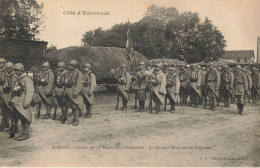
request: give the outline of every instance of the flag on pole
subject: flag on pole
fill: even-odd
[[[126,58],[130,60],[131,64],[131,71],[133,68],[134,64],[133,64],[135,60],[135,56],[133,42],[130,31],[130,24],[128,20],[128,26],[127,35],[126,50]]]

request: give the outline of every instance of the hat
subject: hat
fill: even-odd
[[[87,63],[82,66],[85,67],[91,68],[91,67],[90,63]]]
[[[23,64],[19,63],[15,64],[13,67],[13,69],[16,70],[24,71],[24,67]]]
[[[11,62],[7,62],[5,65],[5,67],[7,67],[12,68],[14,64]]]
[[[241,67],[242,66],[238,65],[234,68],[237,69],[241,69]]]
[[[6,60],[4,58],[0,58],[0,63],[6,63]]]
[[[78,64],[76,60],[71,60],[69,63],[70,65],[77,66]]]
[[[144,65],[146,64],[142,61],[138,63],[140,64],[138,65]]]
[[[169,67],[169,71],[175,71],[177,69],[174,67]]]
[[[124,63],[123,65],[122,63],[121,68],[127,68],[127,67]]]
[[[42,67],[45,67],[50,66],[49,62],[44,62],[42,65]]]
[[[58,63],[57,66],[60,67],[66,67],[65,63],[62,61]]]

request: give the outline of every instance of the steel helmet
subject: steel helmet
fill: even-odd
[[[138,65],[144,65],[146,64],[142,61],[138,63],[140,64]]]
[[[5,65],[6,61],[4,58],[3,58],[0,58],[0,63],[4,63]]]
[[[13,69],[16,70],[24,71],[24,67],[23,64],[19,63],[15,64],[13,67]]]
[[[85,63],[83,67],[86,67],[91,68],[91,64],[90,63],[86,63],[86,65]]]
[[[12,68],[14,64],[11,62],[7,62],[5,65],[6,69],[7,67]]]
[[[234,68],[237,69],[241,69],[241,67],[242,66],[238,65]]]
[[[71,60],[69,63],[70,65],[77,66],[78,64],[76,60]]]
[[[157,63],[153,66],[157,67],[161,67],[161,64],[159,63]]]
[[[57,66],[60,67],[66,67],[65,63],[62,61],[58,63]]]
[[[124,63],[123,65],[122,63],[121,68],[127,68],[127,67]]]
[[[44,62],[42,65],[42,67],[46,67],[50,66],[49,62]]]
[[[176,70],[175,67],[169,67],[169,71],[175,71]]]

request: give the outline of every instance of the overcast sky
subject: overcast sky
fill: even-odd
[[[57,45],[58,49],[59,49],[71,46],[80,46],[82,36],[86,31],[101,27],[106,30],[117,23],[127,22],[128,18],[132,22],[136,22],[140,20],[149,6],[153,4],[158,6],[175,7],[181,12],[187,11],[198,12],[202,21],[207,16],[213,23],[223,34],[227,42],[226,50],[237,50],[254,49],[256,54],[257,36],[260,36],[260,0],[37,0],[44,3],[45,20],[44,24],[46,27],[43,32],[39,35],[40,40],[47,41],[51,44]],[[109,12],[109,15],[77,15],[77,11],[96,12]],[[70,12],[75,12],[75,15],[67,14]]]

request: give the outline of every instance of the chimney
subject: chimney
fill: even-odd
[[[257,58],[256,63],[260,64],[260,37],[257,37]]]

